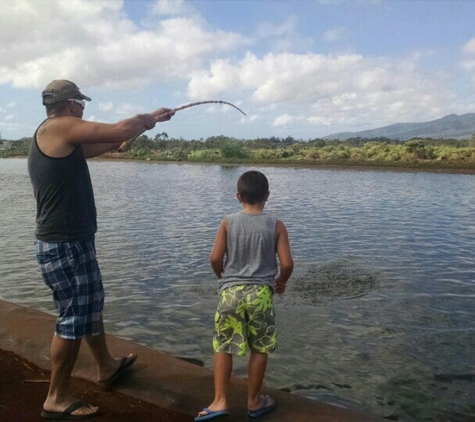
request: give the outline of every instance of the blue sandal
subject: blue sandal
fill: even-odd
[[[203,411],[207,414],[195,417],[194,420],[196,422],[205,421],[219,418],[224,417],[229,415],[229,411],[227,410],[216,411],[212,411],[208,408],[204,408]]]
[[[277,404],[275,401],[272,404],[270,396],[266,395],[267,396],[263,396],[263,403],[260,409],[254,410],[252,410],[252,411],[248,409],[248,416],[252,418],[258,418],[269,412],[275,408]]]

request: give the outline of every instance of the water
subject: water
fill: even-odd
[[[267,385],[341,406],[350,406],[402,421],[475,421],[475,221],[475,176],[416,172],[329,170],[300,168],[264,167],[272,191],[265,210],[275,213],[287,224],[296,268],[285,296],[275,300],[280,334],[279,352],[271,357],[266,378]],[[92,161],[90,165],[99,217],[97,248],[106,290],[105,329],[116,335],[212,367],[211,335],[217,298],[216,281],[208,262],[216,231],[224,214],[240,209],[234,194],[237,177],[250,167],[107,161]],[[0,298],[54,313],[51,297],[40,277],[32,250],[35,208],[24,159],[0,160],[0,251]],[[246,376],[246,358],[236,359],[235,376]]]

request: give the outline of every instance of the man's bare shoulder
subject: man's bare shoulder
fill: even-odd
[[[40,128],[38,134],[40,136],[40,130],[47,134],[48,138],[58,138],[61,143],[68,144],[93,143],[101,142],[101,136],[103,132],[103,127],[108,125],[97,122],[92,122],[73,116],[58,116],[48,119]]]
[[[37,143],[41,151],[47,155],[53,157],[63,157],[72,152],[76,145],[69,139],[68,135],[71,131],[71,128],[80,123],[82,120],[72,116],[59,116],[47,119],[37,130]]]
[[[47,119],[43,123],[38,129],[38,135],[41,135],[47,133],[51,136],[54,136],[56,132],[64,134],[65,130],[71,129],[71,128],[81,124],[82,120],[76,117],[72,116],[59,116],[57,117],[52,117]]]

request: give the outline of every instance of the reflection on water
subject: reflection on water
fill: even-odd
[[[268,385],[342,406],[352,406],[394,419],[426,421],[467,421],[475,419],[475,333],[475,271],[475,222],[475,176],[466,175],[264,167],[272,188],[267,210],[277,214],[288,227],[297,268],[285,295],[276,299],[280,338],[279,350],[270,360],[266,381]],[[207,261],[222,215],[240,209],[234,195],[237,177],[249,167],[228,166],[94,161],[90,165],[99,213],[98,254],[106,288],[106,329],[112,333],[210,367],[212,363],[211,337],[216,299],[216,281]],[[32,252],[35,210],[24,159],[0,160],[0,214],[2,219],[0,272],[1,298],[53,313],[52,299],[41,281]],[[245,376],[246,359],[237,359],[236,375]]]

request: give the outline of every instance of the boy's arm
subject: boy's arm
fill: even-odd
[[[287,279],[289,279],[293,271],[294,265],[290,247],[290,244],[287,230],[284,224],[278,219],[276,226],[276,251],[279,259],[280,267],[280,272],[279,276],[275,279],[275,287],[276,293],[281,294],[285,292]]]
[[[213,269],[219,280],[221,278],[224,268],[224,257],[227,251],[227,219],[223,219],[217,233],[214,245],[212,252],[210,256],[210,262]]]

